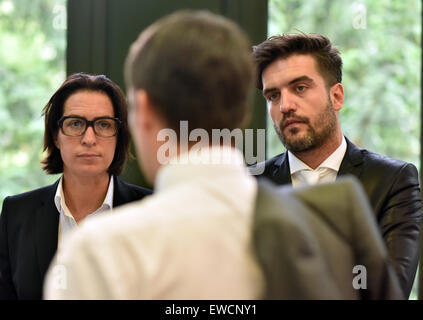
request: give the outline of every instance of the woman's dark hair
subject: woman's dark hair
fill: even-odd
[[[47,151],[47,155],[41,162],[45,171],[49,174],[63,173],[63,161],[61,157],[60,151],[56,146],[54,142],[59,130],[58,121],[63,115],[64,111],[64,105],[67,99],[73,94],[80,91],[87,91],[100,92],[106,94],[111,100],[114,110],[114,117],[118,118],[122,122],[117,135],[117,140],[115,152],[113,160],[108,170],[108,174],[119,175],[122,171],[124,166],[129,155],[130,134],[127,119],[128,114],[126,100],[119,86],[103,75],[93,75],[82,73],[77,73],[69,76],[54,94],[44,108],[42,113],[45,118],[44,145],[43,151]]]

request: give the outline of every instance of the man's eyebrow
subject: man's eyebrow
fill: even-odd
[[[268,93],[273,92],[278,90],[275,88],[269,88],[264,90],[263,90],[262,94],[264,95],[262,96],[266,96]]]
[[[292,80],[287,84],[290,85],[291,85],[297,82],[305,81],[308,82],[313,82],[315,81],[311,78],[305,75],[298,77]]]
[[[301,76],[300,76],[296,78],[295,78],[288,83],[288,85],[291,85],[295,83],[303,81],[308,82],[313,82],[315,81],[311,78],[305,75]],[[276,88],[269,88],[264,90],[263,91],[262,93],[265,97],[268,93],[273,92],[279,90]]]

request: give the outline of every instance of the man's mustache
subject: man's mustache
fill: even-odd
[[[299,116],[293,113],[289,113],[289,114],[284,115],[280,123],[280,127],[282,130],[289,125],[296,122],[299,122],[308,124],[309,122],[309,121],[308,117],[303,116]]]

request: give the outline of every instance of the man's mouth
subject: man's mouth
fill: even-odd
[[[284,121],[283,120],[282,127],[284,129],[292,125],[299,124],[303,124],[307,122],[302,120],[296,119],[288,119]]]

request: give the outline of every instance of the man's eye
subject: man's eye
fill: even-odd
[[[296,91],[300,93],[304,92],[307,88],[305,85],[299,85],[296,87]]]
[[[273,102],[279,99],[280,94],[278,93],[275,93],[268,95],[267,99],[269,99],[267,100]]]

